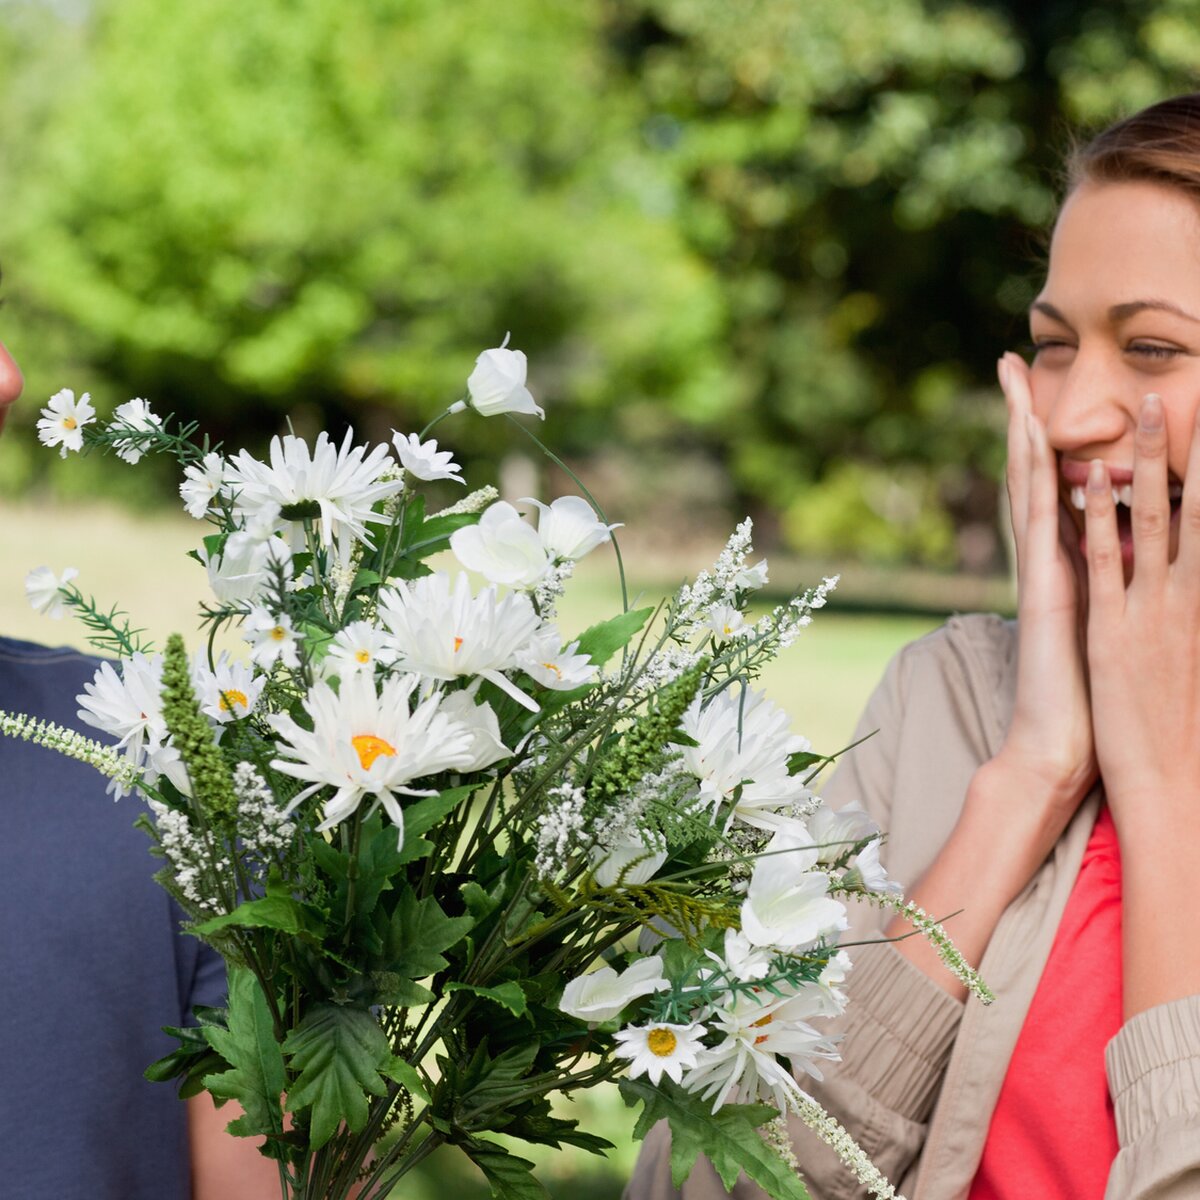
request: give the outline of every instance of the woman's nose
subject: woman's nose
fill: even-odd
[[[1079,453],[1098,449],[1117,443],[1136,427],[1136,415],[1132,414],[1121,389],[1118,372],[1100,356],[1089,357],[1079,354],[1065,375],[1054,381],[1047,380],[1047,387],[1041,396],[1035,396],[1035,406],[1041,409],[1049,442],[1057,451]]]
[[[23,385],[23,377],[17,364],[5,347],[0,342],[0,429],[2,431],[9,407],[20,395]]]

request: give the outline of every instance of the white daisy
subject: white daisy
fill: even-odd
[[[322,430],[311,450],[302,438],[291,435],[271,439],[269,464],[258,461],[243,450],[229,463],[226,480],[235,497],[235,510],[249,518],[273,505],[280,509],[280,520],[294,550],[303,549],[303,520],[311,519],[324,547],[336,544],[343,558],[348,558],[353,538],[370,545],[366,522],[388,523],[391,519],[373,511],[374,505],[404,488],[402,479],[391,477],[393,468],[386,445],[376,446],[368,455],[366,446],[352,446],[352,431],[348,430],[341,447],[336,447]]]
[[[243,622],[243,637],[251,646],[251,659],[261,668],[268,669],[278,660],[288,667],[295,669],[300,666],[297,639],[291,619],[287,614],[273,615],[269,610],[260,607],[252,609]]]
[[[119,406],[115,411],[109,426],[110,431],[128,430],[134,433],[145,433],[161,429],[163,420],[151,411],[148,401],[141,398],[135,398]],[[145,452],[144,442],[139,437],[119,438],[113,442],[113,447],[119,457],[127,463],[136,464]]]
[[[398,653],[394,640],[388,633],[366,621],[356,621],[347,625],[336,634],[322,664],[323,673],[344,678],[352,674],[361,673],[374,674],[376,665],[387,666],[394,662]]]
[[[473,597],[466,574],[459,572],[453,586],[444,571],[409,582],[379,592],[379,614],[385,626],[395,635],[399,648],[398,666],[429,679],[447,680],[478,675],[494,683],[528,709],[537,712],[537,705],[502,673],[518,667],[518,659],[540,624],[529,598],[517,592],[499,599],[493,585]]]
[[[554,690],[570,690],[593,682],[597,675],[597,669],[588,655],[578,653],[578,640],[563,648],[558,630],[552,625],[546,625],[537,630],[517,658],[518,665],[537,682]]]
[[[707,1031],[699,1022],[685,1025],[653,1023],[645,1026],[628,1026],[615,1034],[615,1040],[621,1044],[613,1051],[616,1057],[630,1059],[629,1074],[632,1078],[647,1074],[651,1083],[657,1085],[664,1074],[679,1084],[684,1068],[695,1067],[698,1053],[703,1049],[702,1040]]]
[[[424,481],[449,480],[465,483],[461,473],[461,466],[453,461],[453,453],[449,451],[439,451],[436,438],[422,443],[416,434],[405,435],[393,430],[393,442],[397,456],[405,470],[415,477]]]
[[[735,790],[741,788],[742,801],[736,814],[748,823],[762,826],[762,812],[799,802],[810,795],[800,779],[787,775],[787,763],[791,754],[810,749],[808,740],[790,732],[788,715],[761,692],[746,688],[738,692],[730,687],[703,705],[698,694],[681,721],[683,731],[699,744],[682,748],[685,767],[700,781],[700,795],[715,813],[721,802],[733,799]],[[746,785],[759,784],[756,790]]]
[[[214,451],[206,454],[200,463],[187,466],[184,471],[185,479],[180,485],[179,490],[187,512],[195,519],[203,519],[219,493],[225,481],[226,466],[223,457]]]
[[[60,456],[65,458],[69,451],[79,452],[82,447],[82,431],[84,426],[94,420],[95,412],[88,393],[84,393],[77,402],[72,389],[62,389],[50,398],[49,402],[41,411],[41,416],[37,423],[38,440],[48,447],[60,446]]]
[[[64,614],[64,598],[60,590],[78,575],[78,569],[71,567],[65,568],[61,576],[56,576],[50,568],[44,565],[33,569],[27,575],[25,581],[25,594],[32,608],[37,612],[55,619],[61,619]]]
[[[310,784],[289,803],[289,811],[325,786],[335,788],[334,795],[324,803],[321,830],[331,828],[356,812],[366,797],[371,796],[384,808],[403,841],[403,811],[397,796],[436,795],[436,789],[413,788],[413,781],[444,772],[464,770],[470,761],[471,739],[469,731],[441,710],[441,696],[435,693],[410,711],[410,704],[420,679],[412,675],[388,679],[379,693],[371,676],[359,673],[343,680],[337,693],[325,682],[317,682],[303,703],[313,727],[309,732],[286,714],[275,714],[268,719],[280,738],[278,749],[284,757],[272,761],[273,768]]]
[[[744,615],[740,610],[728,604],[715,604],[709,610],[702,624],[711,632],[714,644],[719,645],[731,638],[746,632]]]
[[[790,1098],[805,1096],[792,1071],[801,1070],[821,1079],[815,1060],[837,1060],[839,1056],[832,1041],[808,1024],[808,1019],[819,1014],[821,1003],[815,987],[807,986],[790,995],[773,996],[741,992],[718,1009],[710,1020],[725,1037],[717,1046],[703,1049],[683,1082],[687,1090],[700,1092],[704,1099],[713,1099],[714,1113],[726,1103],[774,1102],[781,1112],[787,1112]]]
[[[249,665],[241,661],[232,661],[227,653],[222,653],[211,670],[199,657],[193,664],[192,680],[202,712],[218,723],[223,724],[246,717],[254,710],[265,683],[265,677],[255,674]]]
[[[256,602],[270,585],[276,568],[283,568],[285,580],[291,579],[292,550],[279,535],[261,536],[261,529],[244,529],[230,533],[219,553],[210,554],[206,545],[195,552],[206,569],[210,588],[220,603],[230,605]]]

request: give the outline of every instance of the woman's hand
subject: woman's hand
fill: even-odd
[[[1000,360],[998,371],[1009,409],[1007,481],[1018,566],[1018,659],[1015,709],[1009,731],[994,766],[1028,783],[1023,792],[1028,802],[1043,809],[1039,813],[1050,848],[1097,776],[1083,644],[1084,568],[1074,527],[1060,504],[1057,462],[1041,425],[1032,412],[1028,367],[1016,354],[1008,353]]]
[[[1149,395],[1142,406],[1135,441],[1132,526],[1133,570],[1128,586],[1107,470],[1101,462],[1092,463],[1086,495],[1087,565],[1090,597],[1087,636],[1095,741],[1106,793],[1117,828],[1122,853],[1125,1004],[1127,1018],[1153,1005],[1200,992],[1200,956],[1195,953],[1195,929],[1200,910],[1194,879],[1200,848],[1200,437],[1193,433],[1177,527],[1177,552],[1171,561],[1171,545],[1175,536],[1168,488],[1167,439],[1161,399]]]

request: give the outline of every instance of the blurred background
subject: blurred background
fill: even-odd
[[[997,354],[1023,343],[1063,151],[1072,136],[1195,83],[1200,62],[1200,0],[993,0],[187,0],[0,0],[0,263],[4,277],[0,332],[25,368],[28,390],[0,444],[0,629],[44,640],[79,640],[72,630],[32,624],[19,585],[31,565],[79,565],[86,589],[123,604],[157,632],[189,620],[202,583],[181,557],[202,531],[174,510],[174,478],[100,457],[65,462],[35,444],[36,409],[59,387],[89,392],[103,413],[134,395],[203,426],[213,439],[259,451],[288,421],[300,433],[351,426],[366,440],[414,429],[461,395],[476,354],[511,332],[548,419],[538,433],[584,476],[623,533],[636,590],[669,587],[711,560],[736,520],[749,512],[781,592],[841,570],[838,597],[774,677],[801,730],[826,750],[848,741],[855,713],[891,650],[956,608],[1011,606],[1001,487],[1003,411],[993,380]],[[477,485],[493,481],[510,497],[573,490],[534,459],[509,423],[465,417],[438,429]],[[590,1099],[589,1119],[622,1146],[609,1165],[552,1155],[544,1178],[557,1194],[615,1196],[629,1164],[628,1127],[613,1096]],[[574,614],[612,611],[610,562],[577,580]]]

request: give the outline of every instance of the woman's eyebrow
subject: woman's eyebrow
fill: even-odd
[[[1108,311],[1109,321],[1114,324],[1120,323],[1148,309],[1168,312],[1195,323],[1200,323],[1200,319],[1172,302],[1158,299],[1134,300],[1133,301],[1112,306]]]
[[[1110,323],[1119,324],[1146,310],[1154,310],[1167,312],[1200,325],[1200,318],[1169,301],[1157,299],[1141,299],[1110,306],[1107,313]],[[1068,319],[1052,304],[1043,300],[1037,300],[1031,306],[1031,312],[1039,312],[1064,325],[1070,326]]]

